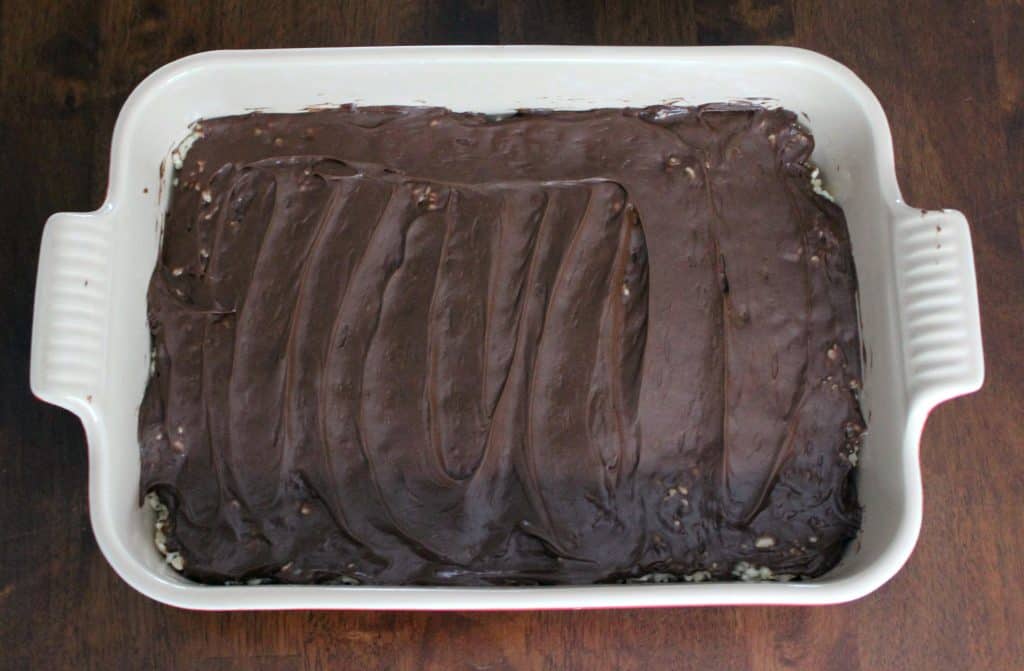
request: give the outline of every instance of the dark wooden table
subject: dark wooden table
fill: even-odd
[[[46,1],[0,0],[0,352],[0,638],[0,668],[149,669],[506,668],[667,669],[1023,669],[1024,665],[1024,349],[1019,342],[1024,326],[1024,5],[1013,0],[908,2],[847,0],[826,3],[753,0],[723,3],[699,0],[560,2],[553,0],[353,1],[310,5],[250,0],[227,2]],[[924,528],[917,550],[903,572],[876,593],[850,605],[816,608],[732,608],[495,614],[428,614],[316,612],[210,614],[165,608],[136,594],[112,572],[98,550],[88,522],[86,454],[82,429],[71,415],[33,399],[28,390],[30,323],[37,253],[44,219],[55,210],[91,210],[103,200],[111,129],[123,100],[147,72],[182,55],[207,49],[461,42],[647,44],[767,43],[797,45],[821,51],[851,66],[879,96],[892,124],[900,182],[907,201],[923,208],[955,207],[972,222],[988,369],[983,391],[940,407],[929,420],[921,448],[926,492]]]

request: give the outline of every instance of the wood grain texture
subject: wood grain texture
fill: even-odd
[[[0,278],[0,355],[6,366],[0,378],[0,668],[151,669],[563,669],[1024,669],[1024,451],[1024,350],[1018,342],[1024,323],[1024,8],[1019,0],[980,1],[834,0],[825,5],[795,0],[621,0],[552,2],[543,0],[353,0],[337,3],[274,2],[267,0],[132,2],[0,0]],[[928,421],[921,452],[926,492],[924,527],[917,550],[902,573],[876,593],[850,605],[809,609],[763,608],[471,614],[301,612],[212,614],[180,611],[149,602],[119,580],[101,557],[89,527],[86,494],[87,461],[82,430],[73,416],[32,399],[28,390],[29,335],[36,263],[43,222],[55,210],[90,210],[102,201],[111,133],[118,109],[132,88],[149,72],[174,58],[205,49],[459,42],[492,43],[710,44],[764,43],[796,45],[820,51],[851,66],[881,98],[894,131],[898,176],[907,201],[923,208],[951,207],[963,210],[972,224],[988,369],[982,392],[941,406]]]

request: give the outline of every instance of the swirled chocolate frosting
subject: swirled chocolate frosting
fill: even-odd
[[[856,398],[860,375],[854,268],[843,212],[810,186],[811,136],[784,110],[707,107],[520,113],[502,118],[396,106],[206,119],[178,171],[148,298],[155,364],[140,412],[141,491],[156,492],[168,509],[164,544],[184,562],[183,574],[202,582],[250,580],[384,584],[543,584],[607,582],[641,578],[814,577],[834,566],[860,522],[851,474],[864,425]]]

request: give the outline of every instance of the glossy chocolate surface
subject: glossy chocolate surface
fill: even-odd
[[[185,575],[208,583],[266,577],[281,582],[356,581],[373,584],[540,584],[620,581],[651,574],[728,579],[762,566],[779,576],[817,576],[833,566],[859,526],[860,512],[850,475],[863,424],[856,398],[860,375],[854,268],[842,211],[812,190],[806,163],[814,143],[787,110],[704,108],[522,113],[503,119],[424,108],[349,108],[300,114],[259,114],[205,121],[178,174],[148,301],[156,364],[140,413],[143,492],[156,491],[170,509],[166,548],[182,555]]]

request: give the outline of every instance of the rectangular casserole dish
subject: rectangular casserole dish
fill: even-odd
[[[90,514],[99,546],[117,573],[144,595],[175,606],[200,609],[352,608],[357,609],[510,609],[753,604],[822,604],[852,600],[873,591],[896,573],[911,553],[921,525],[922,489],[917,447],[928,412],[939,403],[981,387],[983,364],[974,269],[968,225],[959,211],[922,211],[903,204],[896,181],[890,133],[884,113],[870,90],[847,68],[814,52],[776,47],[643,48],[470,46],[215,52],[193,55],[165,66],[141,83],[124,105],[114,131],[107,199],[95,213],[55,213],[45,226],[39,263],[31,356],[31,386],[36,395],[81,417],[88,441]],[[815,581],[786,583],[699,583],[524,587],[205,586],[192,583],[172,571],[153,544],[153,511],[139,507],[137,413],[150,368],[150,336],[146,320],[146,289],[156,258],[176,150],[196,120],[257,110],[284,112],[345,103],[443,106],[457,111],[506,112],[519,108],[583,109],[673,103],[687,105],[751,99],[797,111],[818,142],[813,156],[827,187],[846,211],[858,274],[864,362],[863,410],[869,427],[859,464],[859,495],[864,508],[863,531],[836,568]]]

